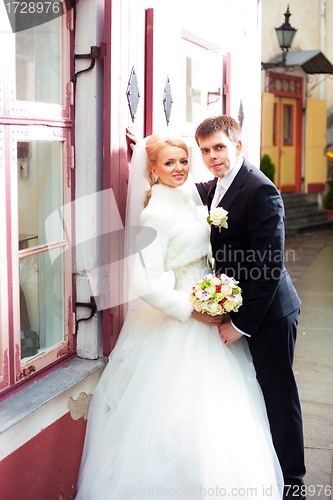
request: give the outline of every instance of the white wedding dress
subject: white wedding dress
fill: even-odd
[[[192,306],[189,300],[192,285],[209,272],[206,257],[209,251],[209,225],[200,215],[184,189],[155,185],[148,207],[142,212],[141,224],[157,229],[157,239],[141,253],[147,269],[142,268],[139,259],[134,270],[134,288],[139,295],[145,292],[144,301],[137,312],[128,315],[117,343],[93,396],[90,407],[84,451],[80,471],[77,500],[101,500],[190,498],[195,499],[246,499],[277,500],[282,498],[283,478],[272,443],[263,399],[255,374],[246,340],[242,338],[228,348],[221,341],[217,328],[207,326],[191,318]],[[175,278],[175,288],[159,277],[165,271],[173,271]]]

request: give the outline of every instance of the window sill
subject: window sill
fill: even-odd
[[[90,360],[74,357],[65,365],[60,367],[44,377],[36,381],[27,387],[0,403],[0,434],[55,398],[88,377],[101,368],[105,366],[105,360],[102,356],[95,360]]]

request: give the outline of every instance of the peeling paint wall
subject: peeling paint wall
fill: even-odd
[[[23,446],[0,462],[1,500],[69,500],[75,498],[76,484],[82,451],[86,426],[86,421],[82,418],[76,421],[68,413],[42,431],[34,438],[29,441]]]
[[[81,418],[87,420],[89,406],[92,395],[90,394],[86,394],[85,392],[81,392],[77,399],[74,399],[71,397],[68,398],[68,407],[71,416],[73,420],[77,420]]]

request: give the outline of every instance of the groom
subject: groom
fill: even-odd
[[[222,339],[228,347],[243,335],[247,338],[260,385],[264,396],[274,444],[283,472],[285,484],[284,498],[306,498],[301,487],[305,473],[302,422],[299,398],[292,368],[300,301],[284,264],[284,210],[281,196],[272,182],[241,155],[241,127],[232,117],[224,115],[206,119],[197,128],[195,138],[199,146],[204,163],[216,179],[197,185],[200,196],[210,211],[219,206],[228,211],[228,228],[219,229],[212,225],[211,241],[216,273],[224,273],[237,279],[243,292],[243,304],[238,313],[230,313],[231,318],[223,323],[219,328]],[[210,317],[197,313],[196,319],[208,322]]]

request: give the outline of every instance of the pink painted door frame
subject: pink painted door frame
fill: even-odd
[[[103,191],[112,189],[123,224],[125,219],[128,173],[131,151],[128,145],[125,132],[126,127],[131,124],[131,117],[126,97],[126,89],[131,71],[134,66],[139,79],[139,88],[142,89],[135,124],[138,135],[146,136],[152,133],[153,123],[153,9],[144,9],[131,0],[105,0],[104,29],[104,110],[103,139],[104,144],[103,165]],[[104,308],[102,312],[103,353],[106,357],[114,347],[123,323],[123,305]],[[103,240],[103,265],[107,264],[111,254],[115,250],[114,245],[119,245],[120,256],[122,251],[121,242],[115,242],[111,234]],[[122,271],[119,265],[119,272],[110,276],[111,283],[110,288],[118,287],[120,298],[123,281]],[[103,224],[107,225],[110,214],[103,214]],[[132,29],[135,25],[137,30]]]

